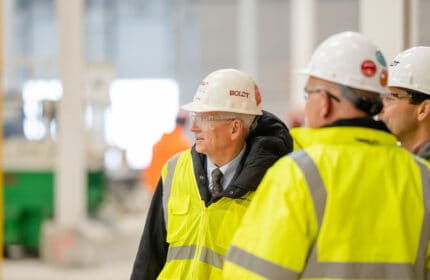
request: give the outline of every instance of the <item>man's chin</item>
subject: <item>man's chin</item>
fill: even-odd
[[[196,151],[200,153],[204,153],[204,149],[198,144],[196,143],[195,147]]]

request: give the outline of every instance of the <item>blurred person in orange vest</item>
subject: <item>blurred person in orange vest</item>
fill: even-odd
[[[187,122],[187,112],[180,110],[177,115],[176,120],[176,125],[173,131],[166,133],[164,133],[158,142],[154,144],[152,151],[152,157],[150,165],[144,169],[142,173],[143,181],[146,187],[153,193],[155,189],[160,178],[162,168],[169,158],[179,152],[187,149],[191,147],[192,143],[185,133],[184,130],[185,125]]]

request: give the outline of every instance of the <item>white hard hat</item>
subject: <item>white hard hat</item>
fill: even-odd
[[[251,76],[243,72],[233,69],[222,69],[211,73],[201,82],[194,97],[193,101],[182,106],[182,109],[195,112],[210,112],[215,111],[239,113],[255,115],[261,115],[262,113],[260,106],[261,104],[261,98],[258,87]]]
[[[343,32],[331,36],[321,43],[314,52],[306,68],[301,73],[350,87],[380,93],[384,93],[388,92],[387,85],[388,74],[385,60],[383,55],[372,42],[359,33],[353,32]]]
[[[430,94],[430,47],[421,46],[408,49],[402,52],[395,57],[393,62],[389,68],[389,80],[388,85],[394,87],[409,89],[427,94]]]

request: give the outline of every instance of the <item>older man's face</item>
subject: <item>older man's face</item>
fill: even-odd
[[[195,136],[196,151],[205,154],[210,158],[215,157],[220,153],[222,153],[226,146],[230,145],[231,139],[232,122],[236,119],[223,116],[225,115],[220,112],[208,112],[206,113],[196,113],[191,117],[190,130]]]

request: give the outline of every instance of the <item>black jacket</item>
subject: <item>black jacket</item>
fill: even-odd
[[[238,198],[246,194],[247,192],[256,190],[267,169],[278,159],[293,150],[293,141],[285,124],[274,115],[268,112],[263,111],[263,115],[257,117],[257,125],[251,132],[247,139],[246,151],[234,176],[228,187],[217,196],[210,198],[206,170],[206,156],[195,151],[194,145],[191,149],[192,157],[196,179],[201,197],[205,202],[207,206],[224,196],[234,198]],[[161,179],[160,179],[153,197],[140,243],[134,264],[131,279],[156,279],[165,264],[168,248],[168,243],[166,243],[166,229],[163,212],[162,201],[162,192],[163,184]]]

